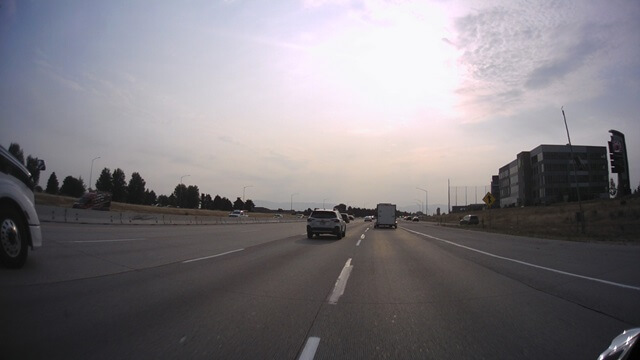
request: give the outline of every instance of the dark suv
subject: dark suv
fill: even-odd
[[[479,219],[477,215],[465,215],[460,221],[460,225],[468,225],[479,224]]]
[[[325,209],[316,209],[311,214],[307,220],[307,236],[310,240],[314,235],[323,234],[334,234],[339,240],[346,235],[346,223],[338,211]]]

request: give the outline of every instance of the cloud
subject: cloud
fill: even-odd
[[[68,77],[62,75],[62,72],[43,59],[37,59],[33,61],[41,72],[42,72],[62,86],[72,89],[76,91],[85,91],[84,87],[82,86],[76,81]]]
[[[525,4],[509,3],[477,9],[455,21],[454,33],[441,41],[457,48],[460,53],[458,60],[466,77],[455,93],[460,94],[462,112],[467,115],[466,122],[478,122],[507,117],[541,106],[559,106],[557,102],[560,97],[563,102],[590,98],[601,92],[606,81],[605,74],[613,72],[629,45],[628,16],[622,8],[597,6],[583,6],[578,2],[549,2],[544,0]],[[593,18],[601,12],[603,16]],[[638,36],[632,36],[636,42]]]
[[[358,1],[352,0],[303,0],[302,2],[304,7],[311,8],[315,8],[324,6],[329,5],[334,5],[345,6],[353,4],[357,2]]]
[[[261,156],[262,161],[268,164],[275,166],[291,171],[298,171],[304,167],[304,162],[302,161],[296,160],[288,156],[279,153],[271,149],[266,155]],[[267,166],[268,169],[272,166]]]
[[[549,60],[549,61],[533,70],[524,84],[527,89],[539,89],[548,86],[554,82],[560,80],[570,73],[574,72],[586,63],[589,57],[599,51],[602,47],[595,36],[597,33],[593,27],[584,26],[591,31],[581,31],[577,33],[582,37],[578,43],[567,48],[559,50],[560,54],[555,58]],[[596,26],[595,28],[601,28]]]
[[[224,143],[225,143],[238,146],[242,146],[242,144],[231,137],[226,135],[223,135],[218,137],[218,140]]]

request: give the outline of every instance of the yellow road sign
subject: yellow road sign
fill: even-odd
[[[496,199],[495,198],[490,192],[486,192],[488,193],[484,196],[483,201],[490,207],[494,204]]]

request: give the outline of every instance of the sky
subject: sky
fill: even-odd
[[[428,193],[429,211],[446,204],[448,180],[457,193],[457,205],[479,202],[499,168],[541,144],[567,144],[567,136],[561,110],[565,109],[572,145],[606,146],[611,128],[626,134],[632,189],[640,185],[640,2],[633,0],[574,0],[558,1],[440,0],[428,1],[337,0],[73,1],[0,1],[0,144],[6,148],[16,141],[26,153],[46,160],[47,168],[40,177],[42,187],[53,171],[60,181],[69,175],[94,182],[103,168],[124,170],[127,182],[134,171],[140,173],[149,189],[168,196],[181,181],[206,193],[235,199],[244,195],[258,204],[293,202],[294,209],[310,202],[372,208],[381,201],[420,209]]]

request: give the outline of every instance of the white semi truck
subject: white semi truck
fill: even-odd
[[[376,221],[374,226],[375,228],[384,227],[390,227],[397,228],[396,213],[396,205],[388,203],[381,203],[377,204],[376,215]]]

